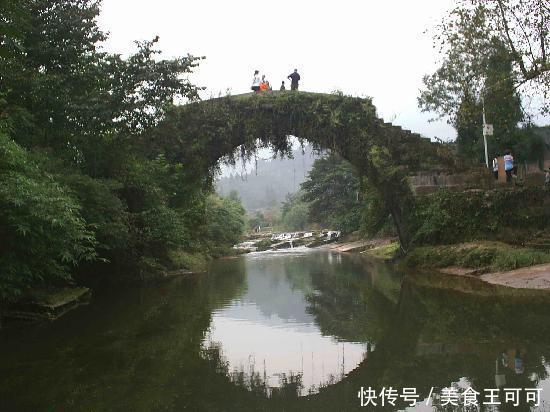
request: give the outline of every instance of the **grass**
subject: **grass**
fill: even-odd
[[[479,241],[452,245],[429,246],[419,247],[410,252],[405,259],[404,264],[409,267],[440,268],[454,266],[476,269],[485,268],[489,271],[498,271],[513,270],[518,268],[542,264],[550,262],[550,253],[533,249],[521,247],[516,247],[500,242]]]
[[[192,272],[204,272],[208,267],[209,262],[211,259],[204,254],[200,253],[192,253],[186,252],[182,250],[178,250],[169,252],[169,258],[172,265],[174,269],[184,269],[188,270]]]
[[[270,239],[270,238],[266,238],[266,239],[261,240],[254,245],[257,247],[257,251],[264,251],[270,249],[271,245],[278,242],[275,242]]]
[[[363,254],[380,259],[386,260],[390,260],[394,258],[399,254],[400,248],[398,242],[392,242],[392,243],[385,245],[366,250],[366,251],[362,252]]]

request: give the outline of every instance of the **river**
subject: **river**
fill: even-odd
[[[89,305],[80,307],[54,322],[9,326],[0,331],[0,411],[339,411],[372,409],[372,405],[361,407],[360,391],[376,390],[371,400],[384,410],[442,410],[448,394],[460,393],[469,388],[480,393],[478,403],[483,403],[489,390],[498,390],[499,410],[547,410],[550,399],[550,299],[545,293],[512,292],[468,279],[400,274],[391,267],[352,255],[298,248],[284,251],[254,253],[234,259],[214,261],[207,274],[169,280],[156,285],[97,292]],[[519,406],[507,401],[504,388],[519,388]],[[402,388],[413,390],[419,403],[411,408]],[[525,403],[526,394],[540,394],[540,406]],[[397,399],[378,395],[384,387],[388,395],[397,393]]]

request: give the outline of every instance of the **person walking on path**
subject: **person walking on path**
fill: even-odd
[[[260,91],[260,82],[259,71],[257,70],[256,69],[254,73],[253,82],[251,87],[252,91],[256,93]]]
[[[279,90],[281,91],[285,91],[286,90],[285,83],[283,80]]]
[[[291,80],[291,90],[298,90],[299,84],[300,78],[301,80],[299,73],[298,75],[297,69],[294,69],[294,72],[290,74],[287,78]]]
[[[506,150],[505,152],[504,159],[505,166],[506,178],[507,182],[510,182],[512,179],[512,174],[514,170],[514,159],[512,155],[510,150]]]

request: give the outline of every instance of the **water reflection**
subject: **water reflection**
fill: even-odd
[[[256,385],[258,380],[263,380],[268,395],[290,384],[299,395],[315,393],[319,388],[339,381],[363,360],[366,349],[365,343],[350,342],[333,333],[323,335],[315,316],[323,305],[312,303],[322,294],[315,283],[321,278],[345,275],[338,269],[339,255],[335,259],[332,254],[309,252],[305,248],[301,251],[283,254],[271,253],[250,254],[245,260],[246,292],[241,296],[219,310],[214,311],[205,346],[220,348],[232,374],[242,377],[250,388]],[[325,260],[334,264],[327,266]]]
[[[357,393],[360,387],[416,388],[421,400],[450,386],[463,390],[470,386],[480,393],[489,388],[542,388],[542,406],[537,410],[547,410],[550,391],[550,298],[545,294],[491,287],[468,279],[441,277],[433,275],[399,275],[386,266],[372,265],[353,256],[297,251],[274,255],[269,253],[216,262],[208,275],[174,281],[155,286],[98,293],[88,307],[82,307],[53,323],[3,329],[0,333],[0,411],[185,411],[344,411],[360,409]],[[523,400],[518,406],[508,405],[501,393],[499,410],[535,410]],[[407,410],[407,404],[399,399],[394,407],[376,408],[382,410]],[[435,410],[451,410],[436,400]]]

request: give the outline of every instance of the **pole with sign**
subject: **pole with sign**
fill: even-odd
[[[484,99],[482,96],[483,116],[483,133],[484,143],[485,155],[486,167],[489,168],[488,154],[487,141],[487,136],[492,136],[493,134],[493,125],[491,124],[487,124],[486,121],[485,112]]]

